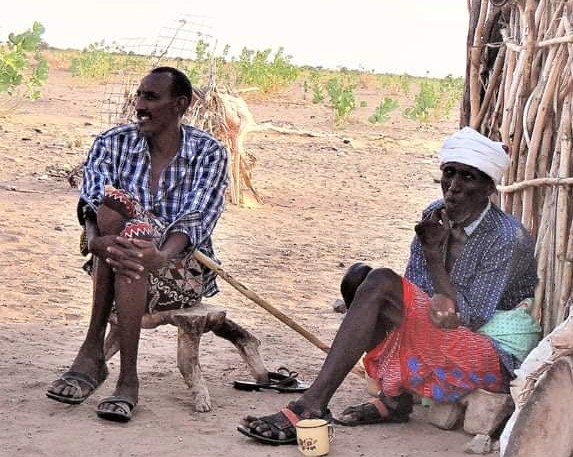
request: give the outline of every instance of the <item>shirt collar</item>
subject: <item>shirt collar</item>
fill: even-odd
[[[469,236],[477,229],[477,228],[491,207],[491,201],[488,200],[488,204],[484,210],[477,219],[468,225],[464,227],[464,231],[468,237]]]
[[[139,154],[145,151],[149,150],[148,144],[144,136],[138,133],[138,138],[136,143],[134,147],[132,148],[131,153],[135,154]],[[181,134],[181,138],[178,154],[180,153],[179,151],[183,151],[183,154],[186,154],[186,148],[181,146],[187,144],[187,137],[188,135],[186,130],[181,124],[180,128]]]

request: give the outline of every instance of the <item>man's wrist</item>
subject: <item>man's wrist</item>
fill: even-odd
[[[424,247],[423,250],[424,256],[428,262],[433,261],[441,261],[443,258],[443,252],[441,248],[433,246],[429,247]]]

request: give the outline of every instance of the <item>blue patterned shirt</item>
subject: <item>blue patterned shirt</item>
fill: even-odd
[[[227,173],[228,155],[223,145],[207,133],[188,125],[181,125],[181,141],[179,151],[160,176],[157,193],[151,193],[151,157],[146,140],[139,132],[135,124],[126,124],[111,129],[99,135],[95,140],[88,154],[80,194],[80,203],[95,212],[104,195],[104,185],[110,185],[129,192],[151,213],[164,225],[165,233],[181,232],[188,236],[191,248],[197,248],[213,259],[214,255],[211,235],[224,208],[224,195],[228,180]],[[204,295],[211,296],[218,291],[214,273],[206,271]],[[80,211],[80,222],[84,222]]]
[[[526,298],[533,297],[537,279],[537,271],[533,240],[521,223],[492,204],[477,226],[468,237],[465,244],[450,273],[450,278],[457,291],[456,301],[462,325],[475,331],[492,318],[496,310],[505,310],[512,309]],[[411,252],[405,274],[406,278],[419,287],[430,296],[434,295],[434,290],[420,242],[416,235],[411,245]],[[518,366],[519,362],[494,342],[503,362],[510,372]],[[424,210],[424,217],[433,210],[444,207],[444,202],[440,199]]]

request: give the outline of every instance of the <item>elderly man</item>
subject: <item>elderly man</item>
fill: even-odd
[[[321,371],[308,391],[281,411],[269,416],[244,418],[238,428],[241,433],[265,443],[284,444],[297,442],[294,424],[301,418],[331,418],[328,404],[339,385],[366,351],[364,362],[367,374],[379,385],[379,397],[369,402],[347,408],[337,420],[344,425],[352,425],[408,421],[413,402],[412,393],[440,402],[453,402],[474,389],[481,388],[496,392],[505,391],[513,371],[532,344],[525,348],[520,340],[509,344],[483,332],[484,324],[503,321],[504,311],[513,309],[524,300],[533,296],[537,279],[532,240],[522,225],[491,203],[489,198],[510,162],[502,143],[495,142],[466,127],[446,140],[440,154],[443,198],[431,204],[423,213],[422,221],[417,224],[409,260],[404,278],[388,268],[372,268],[364,264],[353,265],[342,279],[341,290],[348,312],[338,331]],[[532,318],[523,315],[528,333],[540,330]]]
[[[89,397],[108,375],[104,357],[104,333],[113,306],[117,312],[120,335],[121,367],[114,394],[98,403],[97,414],[102,418],[124,422],[130,419],[138,398],[137,358],[141,319],[144,313],[190,306],[198,303],[202,296],[211,296],[218,291],[213,272],[203,270],[191,254],[196,248],[213,256],[211,234],[224,207],[224,194],[227,183],[227,152],[219,142],[204,132],[180,122],[191,102],[191,83],[183,73],[171,67],[159,67],[151,71],[141,82],[136,94],[135,109],[138,121],[108,130],[96,138],[84,167],[84,176],[78,208],[79,221],[85,228],[85,251],[93,254],[93,307],[87,335],[70,369],[52,384],[47,393],[49,398],[68,404],[79,404]]]

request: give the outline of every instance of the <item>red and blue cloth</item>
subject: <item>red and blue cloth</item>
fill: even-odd
[[[474,332],[463,326],[453,329],[444,329],[436,327],[432,324],[429,314],[430,299],[428,295],[403,277],[403,290],[404,312],[402,324],[390,332],[388,336],[365,356],[364,364],[369,377],[377,381],[382,392],[387,396],[394,397],[405,391],[414,392],[421,396],[440,402],[455,402],[464,395],[479,388],[494,392],[504,391],[506,386],[502,376],[500,358],[489,337]]]

